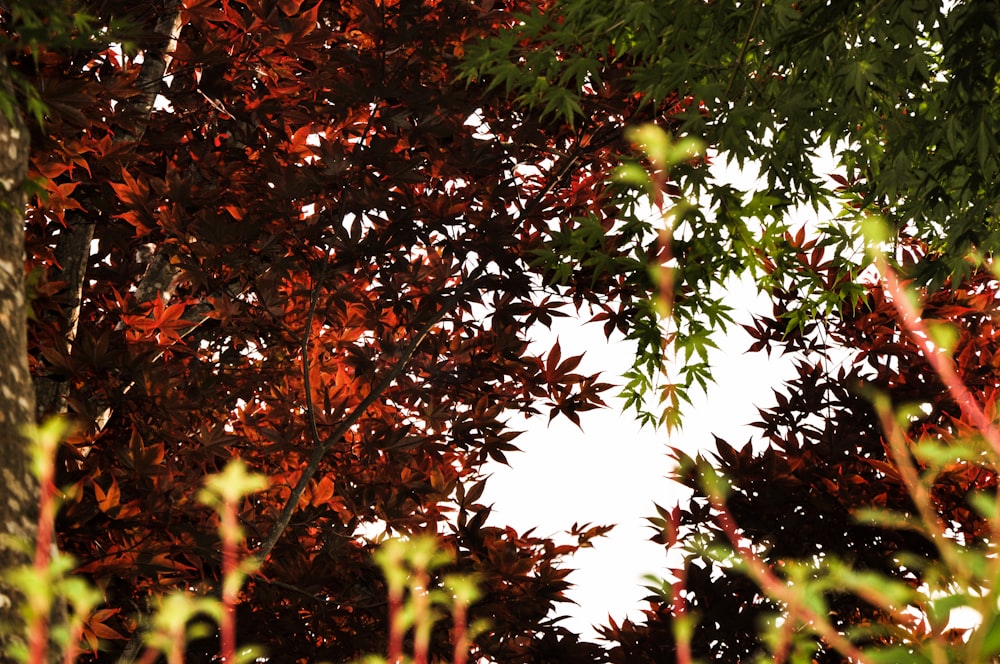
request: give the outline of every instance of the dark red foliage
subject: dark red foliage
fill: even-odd
[[[280,534],[261,572],[247,583],[239,609],[239,642],[261,644],[287,661],[341,661],[384,648],[386,607],[382,582],[371,562],[365,528],[405,532],[437,531],[457,554],[456,568],[481,574],[486,596],[471,612],[493,624],[475,647],[498,661],[597,661],[601,653],[547,618],[569,587],[561,560],[576,549],[486,523],[489,509],[479,503],[482,464],[516,451],[510,417],[544,411],[578,420],[579,413],[599,406],[607,384],[575,372],[577,359],[529,351],[527,326],[548,323],[566,307],[598,302],[611,317],[627,318],[637,294],[633,275],[578,266],[556,286],[536,251],[583,216],[596,216],[608,233],[602,249],[613,257],[636,249],[616,239],[605,176],[625,147],[619,127],[654,112],[619,90],[612,70],[575,128],[521,111],[498,90],[455,82],[455,68],[467,44],[491,34],[533,3],[515,0],[475,3],[458,0],[199,0],[144,2],[105,1],[77,5],[103,26],[113,18],[130,24],[126,48],[29,49],[8,24],[7,55],[47,106],[46,122],[33,128],[32,172],[44,189],[27,212],[27,239],[34,298],[31,357],[41,392],[66,395],[48,408],[67,411],[81,427],[64,448],[60,466],[68,497],[59,520],[61,544],[108,596],[107,626],[128,637],[156,594],[178,587],[214,592],[220,576],[220,554],[214,514],[195,499],[205,477],[237,455],[271,479],[271,488],[246,500],[240,513],[251,554]],[[141,83],[162,50],[175,16],[181,28],[164,77]],[[93,237],[76,256],[87,269],[80,296],[72,289],[72,239],[93,225]],[[212,639],[190,645],[190,661],[207,661],[218,648]],[[125,642],[113,639],[94,661],[113,661]],[[140,104],[143,90],[160,94],[151,110]],[[290,504],[287,527],[279,515]]]
[[[951,440],[976,433],[897,321],[896,313],[881,287],[873,284],[861,305],[800,335],[785,335],[780,315],[795,300],[792,292],[775,301],[776,317],[745,326],[758,349],[775,349],[796,354],[798,375],[775,394],[776,406],[760,410],[761,439],[738,449],[717,438],[714,451],[693,459],[679,452],[680,481],[695,492],[691,502],[652,521],[665,530],[655,538],[657,542],[691,544],[698,538],[726,543],[702,487],[699,469],[712,463],[731,487],[726,504],[744,536],[759,546],[763,559],[780,574],[781,561],[833,557],[862,570],[876,571],[918,587],[922,572],[899,563],[899,553],[909,553],[931,562],[939,554],[933,544],[915,531],[880,528],[857,519],[860,509],[877,508],[916,516],[914,505],[892,461],[880,423],[867,395],[872,388],[887,393],[896,406],[923,404],[926,414],[914,419],[908,433],[911,443]],[[748,576],[690,553],[683,562],[689,609],[699,616],[693,644],[695,656],[707,661],[745,662],[764,652],[759,629],[761,617],[778,609]],[[965,282],[925,295],[923,319],[952,324],[960,333],[954,356],[958,372],[980,403],[994,404],[1000,384],[1000,335],[997,279],[988,272],[976,272]],[[971,548],[986,545],[987,523],[968,504],[969,493],[996,490],[997,474],[986,466],[958,461],[947,466],[932,486],[933,505],[958,539]],[[610,656],[615,662],[656,662],[673,658],[672,598],[656,595],[642,624],[610,625],[603,633],[617,644]],[[850,593],[828,598],[834,625],[842,629],[894,620]],[[821,646],[818,662],[843,662],[841,655]]]

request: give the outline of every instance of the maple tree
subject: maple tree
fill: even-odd
[[[670,347],[685,359],[679,380],[662,385],[667,409],[659,419],[674,427],[687,387],[709,381],[710,333],[731,319],[710,288],[750,268],[776,300],[775,316],[752,326],[759,346],[802,352],[801,376],[762,418],[768,448],[738,450],[720,442],[712,461],[735,488],[726,508],[769,563],[807,555],[840,556],[913,584],[922,577],[891,557],[900,550],[935,557],[920,536],[853,523],[850,510],[870,504],[910,509],[907,493],[893,478],[878,415],[851,387],[856,379],[932,407],[913,431],[943,441],[967,427],[901,333],[879,287],[861,285],[850,223],[874,211],[923,243],[901,266],[923,283],[951,285],[927,295],[928,314],[959,323],[961,374],[986,402],[995,381],[976,365],[992,355],[992,277],[980,268],[995,243],[991,207],[995,198],[993,10],[984,3],[891,2],[871,11],[861,3],[601,3],[455,0],[162,0],[152,3],[47,1],[1,13],[5,100],[5,144],[19,131],[18,105],[31,133],[31,150],[0,168],[29,170],[34,190],[6,186],[3,258],[19,263],[22,224],[28,259],[28,354],[38,414],[65,413],[80,426],[60,450],[58,483],[66,489],[58,538],[108,600],[83,630],[92,661],[134,661],[156,598],[171,588],[218,594],[224,570],[215,514],[195,498],[204,480],[236,456],[270,478],[269,488],[239,504],[247,550],[264,564],[239,595],[236,642],[260,644],[290,661],[343,660],[385,647],[387,590],[371,558],[370,532],[438,533],[456,561],[443,572],[476,572],[485,595],[469,611],[492,624],[473,644],[474,656],[504,661],[659,661],[673,651],[674,598],[657,596],[644,624],[609,625],[610,656],[549,618],[568,585],[564,559],[607,528],[575,525],[568,544],[494,525],[482,503],[483,464],[516,450],[515,415],[567,416],[599,406],[607,384],[577,371],[581,359],[529,346],[529,329],[575,308],[597,310],[596,320],[638,342],[637,365],[625,378],[628,402],[640,408]],[[729,565],[691,555],[684,573],[692,607],[703,615],[693,643],[708,656],[736,660],[762,651],[757,619],[776,605]],[[689,158],[632,190],[627,169],[608,177],[631,153],[621,128],[646,121],[704,140],[715,151],[760,163],[767,185],[747,194],[709,179],[704,158]],[[697,476],[710,474],[704,457],[683,462],[695,501],[655,519],[693,547],[731,536]],[[996,475],[964,462],[939,480],[938,507],[973,545],[984,536],[983,519],[963,506],[964,492],[992,487]],[[838,196],[851,203],[818,240],[788,231],[787,207]],[[671,242],[658,240],[642,201],[702,193],[707,205],[675,208]],[[664,336],[647,265],[674,261],[673,330]],[[807,163],[822,142],[838,149],[840,192],[824,191]],[[846,593],[835,596],[837,628],[890,620]],[[189,661],[209,661],[219,652],[218,633],[188,644]],[[855,349],[857,362],[830,374],[830,339]],[[10,344],[23,347],[23,308],[15,302]],[[434,631],[431,650],[447,658],[447,626]],[[6,467],[18,475],[17,450],[3,449]],[[0,294],[25,292],[16,273]],[[24,405],[4,426],[30,419]],[[28,394],[11,376],[4,385],[14,394]],[[33,508],[19,506],[16,518],[30,523]],[[36,488],[26,477],[16,484],[25,496]]]
[[[856,228],[873,214],[888,220],[906,257],[891,267],[927,290],[925,317],[951,321],[961,330],[957,369],[980,403],[993,404],[996,381],[992,326],[996,285],[989,263],[996,251],[997,142],[995,113],[998,15],[994,3],[908,0],[889,2],[604,2],[566,0],[543,12],[525,14],[514,30],[479,45],[470,54],[469,69],[515,95],[524,104],[570,120],[583,81],[600,81],[608,69],[626,68],[627,86],[650,103],[681,98],[673,118],[676,135],[700,139],[720,158],[759,170],[760,180],[740,192],[729,180],[713,178],[700,161],[673,170],[675,189],[700,203],[673,210],[667,220],[674,239],[677,333],[670,340],[683,359],[708,358],[698,351],[729,318],[712,288],[749,271],[775,302],[775,315],[754,325],[755,351],[777,346],[801,354],[800,374],[758,422],[766,434],[760,446],[739,449],[720,441],[715,454],[683,460],[683,481],[698,494],[689,507],[661,511],[653,520],[664,542],[687,544],[687,564],[676,571],[690,593],[686,603],[664,587],[642,625],[611,625],[604,634],[619,642],[611,657],[617,661],[661,661],[675,654],[674,630],[688,602],[700,621],[694,639],[695,654],[726,662],[771,656],[759,621],[789,603],[771,597],[747,571],[759,561],[769,575],[791,574],[794,559],[843,560],[915,586],[927,578],[921,569],[904,567],[893,555],[905,551],[933,566],[940,551],[919,535],[855,523],[853,509],[894,507],[913,524],[921,518],[888,442],[903,437],[885,428],[885,417],[857,387],[865,383],[891,394],[895,405],[911,399],[931,410],[913,421],[910,437],[957,445],[980,425],[954,404],[899,323],[881,288],[859,278],[869,263]],[[979,551],[990,541],[986,518],[965,503],[967,495],[994,488],[994,464],[959,458],[935,478],[930,494],[942,522],[968,551]],[[867,626],[879,629],[866,645],[883,644],[889,657],[916,657],[916,644],[942,636],[942,624],[924,631],[848,592],[828,592],[835,638]],[[836,210],[807,231],[790,232],[797,203]],[[733,488],[723,506],[702,482],[715,474]],[[820,638],[820,660],[841,661],[849,653]],[[694,368],[681,381],[681,389],[711,377],[708,367]],[[836,173],[825,179],[812,161],[830,152]],[[739,555],[721,558],[710,546],[736,547]],[[855,364],[841,367],[832,357],[853,351]],[[922,471],[941,470],[921,457]],[[787,612],[784,625],[798,625]]]
[[[712,333],[733,322],[726,302],[717,294],[728,279],[750,272],[764,291],[795,287],[802,296],[784,315],[790,328],[857,304],[863,292],[857,278],[865,265],[851,225],[868,214],[877,213],[926,242],[932,259],[911,266],[919,282],[941,286],[951,275],[959,278],[997,250],[998,138],[996,134],[997,8],[989,1],[895,0],[888,2],[746,2],[562,0],[546,11],[525,13],[515,27],[470,49],[467,70],[513,94],[522,104],[568,120],[576,117],[585,81],[597,86],[609,73],[637,95],[650,104],[676,102],[672,116],[674,133],[702,141],[719,160],[743,167],[760,177],[747,185],[716,177],[699,163],[672,169],[673,191],[699,203],[673,213],[677,334],[668,339],[686,360],[683,372],[667,381],[672,396],[686,397],[689,387],[711,380],[705,347],[712,345]],[[823,284],[796,267],[795,249],[784,240],[796,206],[840,208],[841,187],[849,190],[859,203],[848,216],[822,215],[818,230],[844,278]],[[633,388],[648,395],[652,386],[641,377],[653,353],[639,354]],[[838,183],[825,176],[836,170]]]
[[[756,555],[782,579],[793,580],[796,561],[808,561],[814,577],[827,565],[843,564],[868,576],[873,592],[888,579],[916,589],[926,582],[946,596],[950,581],[938,580],[940,552],[930,535],[915,525],[922,517],[891,449],[885,420],[873,403],[873,394],[883,395],[898,408],[907,408],[906,448],[920,471],[932,479],[928,496],[950,539],[969,551],[986,551],[994,532],[992,522],[969,501],[973,495],[995,493],[998,472],[984,451],[964,459],[961,451],[980,426],[953,398],[921,348],[899,323],[899,314],[881,283],[870,283],[865,301],[841,316],[818,321],[799,334],[786,335],[783,314],[799,295],[788,291],[775,298],[774,313],[745,326],[754,340],[751,351],[793,354],[798,375],[775,392],[775,406],[760,409],[760,439],[739,447],[721,439],[693,459],[677,449],[678,479],[695,494],[689,503],[661,509],[650,521],[660,532],[655,539],[682,552],[671,575],[683,581],[683,601],[669,584],[654,593],[643,619],[606,626],[604,635],[617,643],[609,656],[615,662],[660,661],[677,656],[674,623],[680,605],[698,620],[691,643],[694,656],[710,661],[741,661],[769,655],[774,644],[762,638],[763,627],[788,607],[764,593],[743,565],[714,547],[728,547],[727,518]],[[981,269],[959,284],[923,292],[921,319],[949,329],[956,372],[978,403],[993,404],[1000,386],[997,369],[997,276]],[[961,628],[947,636],[948,608],[943,618],[888,612],[847,585],[835,585],[822,592],[833,628],[854,637],[859,646],[886,650],[893,657],[914,657],[913,645],[943,635],[959,647],[965,639]],[[703,478],[715,475],[725,488],[725,518]],[[853,661],[822,640],[815,662]],[[903,244],[910,263],[927,249],[909,241]],[[870,509],[897,516],[871,522]],[[804,252],[817,240],[805,240]]]
[[[519,414],[570,417],[600,405],[608,383],[577,372],[580,357],[563,357],[558,343],[541,353],[529,345],[529,330],[575,308],[596,307],[609,333],[655,315],[645,302],[647,257],[657,249],[646,224],[619,224],[608,172],[628,149],[620,127],[664,114],[608,81],[577,103],[581,116],[571,123],[526,110],[485,84],[458,81],[455,67],[468,46],[506,26],[535,3],[458,1],[172,0],[150,3],[49,1],[43,9],[75,17],[68,43],[35,37],[50,24],[23,10],[3,13],[3,44],[31,133],[30,176],[36,187],[24,216],[31,312],[28,348],[39,414],[64,413],[79,427],[60,449],[57,481],[66,493],[57,524],[60,544],[100,588],[107,603],[84,628],[91,661],[134,661],[156,597],[172,588],[218,593],[223,569],[215,514],[196,499],[203,480],[236,456],[270,479],[269,489],[242,500],[238,517],[247,537],[245,552],[264,561],[240,594],[236,640],[280,653],[283,661],[343,660],[383,649],[387,632],[385,590],[365,532],[436,533],[456,556],[450,572],[475,572],[484,594],[468,613],[492,625],[474,644],[474,655],[504,661],[597,661],[601,652],[548,617],[568,586],[564,559],[608,527],[573,526],[567,544],[489,523],[490,508],[479,503],[487,460],[505,461],[519,433],[507,422]],[[189,643],[187,661],[209,661],[219,652],[217,633]],[[434,633],[435,652],[450,653],[444,625]]]

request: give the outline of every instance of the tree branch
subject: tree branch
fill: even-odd
[[[154,28],[156,34],[161,35],[163,40],[146,50],[142,66],[135,85],[141,93],[126,102],[113,142],[117,144],[128,142],[138,142],[144,134],[166,71],[169,66],[182,26],[180,0],[166,0],[162,14]],[[61,278],[67,285],[63,292],[70,304],[64,309],[65,323],[64,338],[65,350],[69,349],[76,337],[78,321],[82,305],[83,291],[97,220],[82,214],[67,214],[67,227],[60,236],[55,251],[55,257],[62,269]],[[60,411],[68,390],[68,384],[63,380],[54,380],[44,376],[35,379],[36,413],[40,415]],[[152,269],[147,269],[136,293],[146,293],[150,288],[143,283],[154,276]],[[172,268],[166,259],[157,271],[156,284],[162,283],[164,276],[158,273]],[[150,267],[156,263],[155,255]]]
[[[289,524],[292,516],[309,482],[315,475],[323,458],[332,447],[341,440],[363,415],[384,393],[392,383],[402,374],[411,358],[419,346],[436,325],[477,285],[478,279],[484,272],[485,266],[481,264],[464,278],[462,284],[447,298],[443,301],[439,309],[424,324],[401,353],[397,361],[371,388],[368,394],[326,439],[315,447],[308,463],[278,516],[267,537],[254,554],[261,563],[266,559]]]

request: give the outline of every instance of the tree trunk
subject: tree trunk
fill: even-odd
[[[13,651],[25,645],[25,625],[20,612],[24,599],[1,572],[31,562],[37,527],[39,486],[32,473],[24,427],[36,421],[36,398],[41,413],[62,412],[66,388],[65,383],[44,379],[35,385],[30,375],[27,352],[27,309],[25,283],[24,213],[27,200],[22,185],[27,176],[30,153],[29,133],[20,114],[7,61],[0,52],[0,664],[17,663]],[[180,32],[180,0],[167,0],[154,31],[163,36],[162,43],[147,52],[137,85],[141,93],[128,103],[127,126],[121,126],[117,141],[140,140]],[[71,306],[66,312],[67,345],[75,338],[76,324],[95,221],[81,215],[63,236],[56,250],[69,284]]]
[[[29,134],[17,107],[7,61],[0,52],[0,98],[4,98],[0,115],[0,362],[0,488],[0,571],[31,562],[31,557],[24,545],[33,545],[36,528],[38,491],[36,481],[31,472],[27,444],[23,432],[24,426],[34,422],[34,393],[27,360],[24,227],[25,194],[22,185],[27,175],[29,154]],[[24,625],[19,611],[23,597],[0,575],[0,664],[17,662],[11,653],[13,645],[24,642]]]

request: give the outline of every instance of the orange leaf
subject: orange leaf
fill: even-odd
[[[191,571],[195,569],[194,567],[180,562],[171,558],[170,554],[164,553],[153,556],[150,561],[150,564],[164,568],[182,571]]]
[[[127,171],[123,168],[122,173],[122,183],[109,182],[109,183],[116,193],[122,202],[131,207],[139,207],[145,202],[149,194],[149,189],[147,185],[131,177]]]
[[[98,637],[104,639],[113,639],[124,640],[127,638],[108,626],[101,623],[95,623],[90,625],[91,631]]]
[[[99,643],[98,638],[91,629],[85,628],[83,632],[83,637],[87,644],[89,650],[92,655],[97,656],[99,649]]]
[[[95,481],[93,486],[98,505],[102,512],[107,512],[115,508],[119,505],[120,497],[120,490],[114,478],[109,488],[106,493],[99,484]]]
[[[278,0],[278,6],[286,16],[293,16],[298,12],[303,0]]]
[[[329,476],[324,476],[317,484],[312,492],[311,505],[318,506],[328,503],[334,494],[334,484]]]

